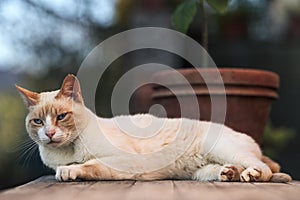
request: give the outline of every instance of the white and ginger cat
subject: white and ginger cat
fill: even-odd
[[[291,181],[291,177],[284,173],[280,173],[280,168],[278,164],[263,155],[259,147],[251,137],[233,130],[227,127],[213,123],[181,118],[176,119],[158,118],[148,114],[141,114],[115,117],[110,119],[98,117],[87,108],[84,104],[78,79],[73,75],[67,75],[60,90],[49,92],[35,93],[20,87],[16,86],[28,107],[29,112],[26,118],[26,128],[31,138],[38,144],[41,158],[44,164],[56,171],[56,180],[65,181],[78,179],[89,180],[150,180],[173,179],[190,179],[202,181],[240,181],[245,182],[258,181],[287,182]],[[125,127],[128,120],[144,127],[151,122],[157,122],[162,127],[152,127],[148,129],[158,129],[153,137],[131,137],[139,135],[147,134],[147,130],[141,133],[127,133],[118,125],[124,121]],[[215,135],[207,132],[213,126],[219,127],[221,131],[220,137],[215,140]],[[163,151],[166,146],[167,150]]]

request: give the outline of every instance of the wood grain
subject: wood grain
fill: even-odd
[[[33,200],[57,200],[62,199],[66,200],[81,199],[90,200],[97,199],[120,199],[124,200],[129,199],[137,200],[146,199],[182,199],[186,200],[193,199],[218,200],[220,199],[224,200],[228,199],[233,200],[247,199],[252,200],[263,200],[267,199],[278,200],[300,200],[300,181],[294,181],[288,184],[278,183],[241,183],[235,182],[231,183],[225,182],[209,182],[185,181],[166,180],[162,181],[89,181],[67,182],[60,183],[55,180],[53,176],[45,176],[21,186],[6,190],[0,192],[0,199],[3,200],[28,199]]]

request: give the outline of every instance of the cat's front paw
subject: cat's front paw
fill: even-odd
[[[219,180],[222,181],[239,181],[240,179],[240,173],[245,169],[239,166],[229,165],[225,165],[222,169],[219,175]]]
[[[69,181],[76,180],[78,177],[80,173],[80,168],[77,166],[72,165],[68,166],[61,166],[57,167],[56,171],[56,175],[55,176],[56,180],[61,181]]]

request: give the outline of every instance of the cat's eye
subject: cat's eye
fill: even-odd
[[[39,124],[39,125],[43,123],[44,122],[40,119],[33,119],[33,120],[35,124]]]
[[[58,122],[60,120],[63,120],[67,114],[68,113],[65,113],[58,115],[57,118]]]

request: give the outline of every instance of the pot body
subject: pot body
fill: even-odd
[[[251,136],[259,143],[261,143],[263,131],[269,117],[272,101],[278,98],[277,91],[279,84],[279,79],[278,75],[272,72],[261,70],[228,68],[210,69],[196,69],[185,69],[174,71],[162,71],[154,75],[153,82],[158,83],[152,86],[151,99],[144,108],[143,112],[148,108],[155,104],[161,105],[164,109],[157,109],[151,112],[159,116],[166,116],[171,118],[184,117],[220,123],[224,124],[237,131],[245,133]],[[178,78],[178,72],[183,76]],[[150,97],[149,84],[148,86],[148,92]]]

